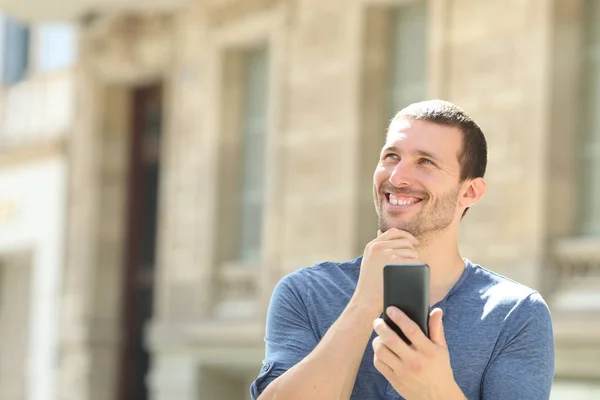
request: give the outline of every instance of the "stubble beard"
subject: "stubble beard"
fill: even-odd
[[[423,198],[421,202],[421,208],[418,213],[408,220],[394,221],[393,223],[389,220],[397,216],[393,214],[383,215],[383,208],[386,201],[385,197],[381,197],[378,209],[378,225],[380,230],[384,232],[391,228],[396,228],[408,232],[417,238],[423,245],[427,239],[444,230],[453,222],[459,195],[460,188],[459,186],[438,198],[435,202],[431,203],[430,197]]]

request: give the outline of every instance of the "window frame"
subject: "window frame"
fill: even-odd
[[[32,49],[32,31],[31,26],[8,16],[3,15],[2,21],[0,25],[2,32],[2,52],[0,66],[0,81],[2,86],[7,87],[13,86],[27,79],[31,69]],[[22,65],[19,65],[19,71],[12,72],[9,68],[9,60],[16,60],[14,55],[8,53],[16,50],[17,45],[11,42],[11,33],[23,34],[26,37],[23,39],[25,44],[18,54],[21,59]]]

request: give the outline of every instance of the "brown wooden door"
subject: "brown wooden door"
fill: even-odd
[[[145,382],[150,365],[150,355],[145,347],[144,328],[152,317],[153,310],[154,274],[156,263],[157,230],[160,175],[160,144],[162,125],[162,88],[158,85],[136,88],[132,93],[132,112],[130,162],[129,193],[127,229],[127,239],[124,272],[124,311],[123,315],[124,341],[122,350],[120,400],[146,400],[148,396],[148,389]]]

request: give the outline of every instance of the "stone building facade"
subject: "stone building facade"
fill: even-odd
[[[600,105],[600,68],[596,61],[599,47],[600,1],[594,0],[345,0],[209,0],[168,5],[157,0],[138,6],[93,0],[84,14],[72,15],[69,0],[47,0],[65,8],[64,18],[79,18],[80,42],[76,81],[77,110],[68,144],[68,209],[62,279],[56,398],[62,400],[157,399],[244,399],[264,357],[264,317],[273,286],[283,275],[322,260],[343,260],[358,256],[376,231],[371,190],[372,173],[388,120],[402,105],[425,98],[445,98],[465,108],[485,130],[490,149],[487,195],[465,218],[460,238],[464,256],[541,291],[550,304],[554,317],[557,361],[553,398],[597,398],[600,390],[600,136],[594,112]],[[0,3],[17,15],[30,19],[47,18],[36,0],[26,0],[21,5]]]
[[[75,104],[74,99],[76,36],[74,28],[68,25],[40,23],[24,24],[5,15],[0,15],[0,398],[44,400],[55,395],[55,367],[58,363],[59,325],[61,310],[61,282],[65,241],[68,170],[67,163],[67,139],[73,126]]]

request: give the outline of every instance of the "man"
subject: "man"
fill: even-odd
[[[432,399],[537,400],[548,399],[554,371],[553,333],[548,306],[536,291],[485,269],[460,256],[457,241],[459,224],[464,213],[480,199],[486,188],[484,177],[487,161],[487,143],[479,127],[463,110],[448,102],[436,100],[412,104],[398,113],[390,124],[386,141],[374,174],[374,197],[380,228],[377,237],[366,246],[363,257],[343,263],[328,262],[299,270],[284,277],[275,288],[267,316],[266,355],[261,372],[250,388],[253,399],[353,399]],[[429,339],[401,310],[390,308],[387,312],[413,344],[408,346],[380,318],[383,311],[382,270],[387,263],[428,263],[431,273]]]

